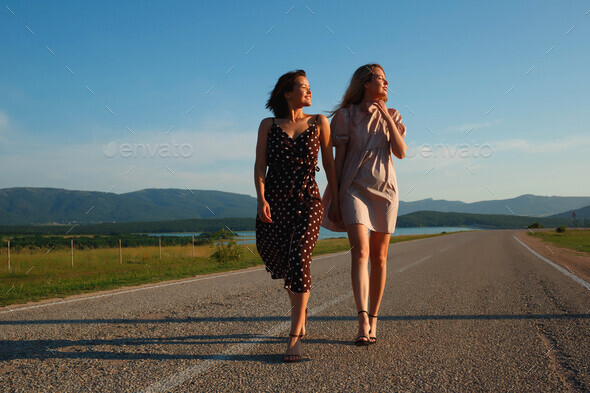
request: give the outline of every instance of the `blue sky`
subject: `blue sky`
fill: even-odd
[[[271,114],[263,106],[278,76],[293,69],[305,68],[313,90],[313,105],[307,113],[324,113],[337,105],[355,68],[372,61],[383,64],[392,92],[387,105],[400,110],[407,128],[408,158],[395,162],[402,201],[427,198],[469,201],[510,198],[523,194],[577,196],[590,195],[586,171],[590,166],[590,137],[587,113],[590,106],[590,18],[588,1],[466,2],[372,2],[359,7],[357,2],[258,2],[255,6],[239,2],[117,2],[97,3],[77,2],[5,1],[0,9],[0,188],[34,186],[123,193],[146,188],[212,189],[254,195],[253,169],[257,124]],[[326,183],[323,170],[317,177],[322,189]]]

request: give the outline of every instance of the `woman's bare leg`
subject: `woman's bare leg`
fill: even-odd
[[[386,280],[387,257],[390,238],[390,233],[375,232],[371,231],[370,242],[370,255],[371,271],[370,276],[369,299],[370,301],[368,310],[371,315],[377,316],[379,311],[381,301],[383,296]],[[371,337],[376,337],[377,323],[377,318],[370,318]]]
[[[369,240],[368,229],[365,225],[359,224],[347,225],[347,229],[351,250],[351,280],[357,311],[368,311],[369,293],[369,279],[368,266],[370,245]],[[370,328],[369,319],[367,313],[360,313],[358,316],[358,328],[357,337],[364,336],[368,337]]]
[[[300,335],[305,334],[305,310],[306,312],[310,292],[296,293],[287,289],[291,304],[291,325],[290,334],[298,337],[289,336],[289,340],[287,350],[285,356],[285,361],[294,361],[302,356],[301,343],[301,339]]]

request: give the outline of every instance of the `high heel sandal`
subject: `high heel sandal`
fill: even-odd
[[[302,355],[300,354],[285,354],[283,361],[288,363],[292,363],[301,361],[302,359]],[[303,334],[299,335],[297,335],[289,333],[290,338],[291,337],[297,337],[301,340],[302,339],[304,335]]]
[[[364,335],[360,335],[354,340],[354,344],[357,346],[366,346],[370,345],[370,338]],[[368,315],[369,315],[367,311],[362,310],[360,311],[359,311],[357,315],[360,315],[361,313],[365,313]]]
[[[374,336],[369,336],[369,343],[371,344],[375,344],[377,340],[378,339]],[[372,315],[367,313],[369,317],[369,318],[373,318],[378,319],[378,316]],[[371,334],[371,330],[370,329],[369,334]]]

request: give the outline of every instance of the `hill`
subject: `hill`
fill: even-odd
[[[88,224],[97,223],[158,221],[199,218],[256,217],[256,199],[248,195],[206,190],[158,189],[149,189],[121,194],[86,191],[78,191],[50,188],[11,188],[0,190],[0,225],[68,224]]]
[[[188,219],[213,218],[254,218],[256,214],[256,199],[249,195],[209,190],[167,189],[148,189],[122,194],[49,188],[24,188],[0,189],[0,225],[78,224],[82,225],[104,223],[145,222],[155,222]],[[500,200],[492,200],[469,203],[454,201],[427,199],[411,202],[400,202],[399,216],[419,211],[512,215],[536,217],[548,216],[581,208],[590,205],[590,197],[567,197],[524,195],[515,198]]]
[[[399,210],[400,215],[408,214],[417,211],[428,211],[451,212],[483,214],[499,214],[503,215],[512,214],[523,216],[530,216],[539,217],[548,216],[569,210],[576,209],[590,205],[590,197],[571,197],[549,196],[539,196],[527,194],[514,198],[499,200],[492,200],[469,203],[458,201],[454,201],[426,199],[412,202],[406,202],[400,201]]]
[[[555,218],[560,218],[569,219],[571,224],[572,218],[572,213],[576,212],[576,219],[579,220],[590,220],[590,206],[587,206],[582,208],[571,210],[550,216],[550,217]]]
[[[556,227],[562,225],[567,225],[572,221],[561,218],[533,217],[526,216],[504,215],[475,214],[467,213],[452,213],[425,211],[419,211],[398,217],[397,227],[431,227],[454,226],[465,226],[486,229],[523,229],[537,222],[546,227]]]

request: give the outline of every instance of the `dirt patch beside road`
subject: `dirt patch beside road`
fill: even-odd
[[[545,257],[565,268],[577,276],[590,283],[590,256],[586,253],[577,251],[567,248],[559,247],[528,234],[527,231],[520,231],[516,236],[522,241],[534,250]]]

